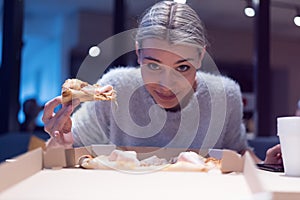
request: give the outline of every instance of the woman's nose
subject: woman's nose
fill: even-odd
[[[176,82],[176,76],[177,76],[174,69],[165,69],[163,73],[162,72],[160,79],[160,83],[159,81],[160,85],[161,85],[169,89],[174,87]]]

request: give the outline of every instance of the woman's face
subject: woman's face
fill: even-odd
[[[164,108],[168,109],[173,108],[179,105],[179,102],[183,102],[186,96],[191,93],[196,86],[196,70],[200,67],[201,63],[202,57],[198,49],[195,47],[179,45],[172,45],[165,41],[157,39],[145,39],[142,44],[142,49],[137,50],[138,62],[141,66],[142,76],[146,88],[157,104]]]

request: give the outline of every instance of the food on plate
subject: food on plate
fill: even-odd
[[[204,165],[205,162],[204,161],[203,157],[200,156],[196,153],[191,151],[189,152],[181,152],[178,157],[177,160],[177,162],[186,162],[191,163],[197,165]]]
[[[152,156],[143,160],[138,160],[136,151],[131,151],[113,150],[109,156],[101,155],[94,158],[90,156],[82,156],[79,160],[79,164],[82,168],[91,169],[111,169],[139,171],[148,170],[153,170],[176,171],[197,171],[206,172],[215,169],[220,170],[220,160],[212,158],[205,158],[194,152],[181,152],[178,157],[169,161],[163,158],[160,158],[156,156]]]
[[[174,171],[198,171],[207,172],[211,170],[216,170],[214,169],[220,170],[221,165],[221,161],[214,158],[208,157],[210,158],[205,158],[194,152],[191,151],[187,152],[181,152],[175,160],[173,160],[173,164],[169,165],[167,169],[165,170]]]
[[[137,159],[137,155],[135,151],[127,151],[115,150],[107,157],[108,161],[109,162],[113,162],[115,163],[117,167],[125,168],[134,168],[139,166],[140,165],[140,161]]]
[[[168,164],[167,160],[158,158],[159,157],[153,156],[141,161],[137,159],[137,154],[135,151],[131,151],[113,150],[109,156],[101,155],[94,158],[88,155],[85,155],[79,158],[79,165],[84,168],[89,169],[109,169],[109,168],[125,170],[144,169],[145,169],[146,165],[147,167],[154,166],[162,166]]]
[[[88,101],[107,100],[115,100],[116,96],[116,92],[111,85],[103,86],[103,87],[98,84],[90,85],[89,83],[82,81],[78,79],[67,79],[62,86],[62,93],[61,91],[62,98],[62,103],[67,103],[71,101],[73,100],[71,99],[79,99],[81,103],[82,102]]]
[[[165,165],[170,163],[165,159],[161,158],[160,158],[154,155],[155,156],[152,156],[143,160],[140,162],[140,166],[160,166]]]

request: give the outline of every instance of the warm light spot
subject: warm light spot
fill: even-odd
[[[95,57],[99,55],[100,53],[101,52],[99,47],[98,46],[94,46],[89,49],[89,54],[91,57]]]

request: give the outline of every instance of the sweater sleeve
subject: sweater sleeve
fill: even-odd
[[[236,150],[238,152],[242,152],[242,151],[247,149],[248,147],[245,129],[245,127],[242,120],[243,116],[243,110],[242,97],[239,85],[233,81],[231,80],[227,82],[226,89],[227,98],[228,104],[227,108],[228,110],[227,114],[228,114],[226,131],[223,143],[224,148]]]

